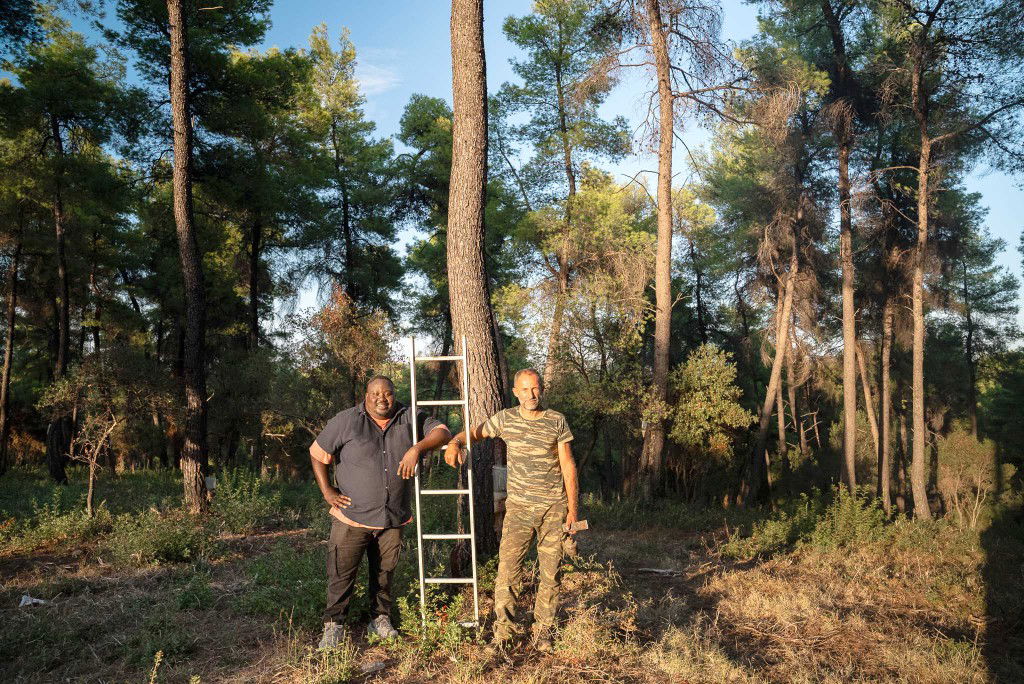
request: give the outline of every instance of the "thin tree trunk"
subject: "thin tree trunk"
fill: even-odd
[[[787,363],[786,367],[787,373],[786,383],[788,388],[790,409],[794,427],[798,435],[799,446],[802,459],[807,456],[809,449],[806,436],[800,416],[797,400],[797,387],[795,381],[795,367],[797,352],[795,322],[795,315],[791,321],[790,334],[790,343],[787,353]],[[781,464],[784,470],[788,472],[790,464],[788,457]]]
[[[890,458],[891,426],[891,390],[890,385],[891,363],[891,353],[893,333],[894,304],[891,297],[887,295],[883,311],[883,329],[881,359],[881,423],[879,457],[879,492],[885,512],[891,514],[891,472],[892,468]]]
[[[484,215],[487,169],[487,103],[482,0],[452,0],[450,25],[453,78],[453,142],[447,240],[448,280],[455,347],[460,350],[462,336],[466,337],[468,348],[467,369],[470,379],[469,407],[474,424],[503,409],[501,378],[494,335],[493,315],[484,258]],[[496,537],[493,527],[493,489],[492,468],[495,446],[491,439],[476,444],[473,451],[475,518],[478,547],[484,554],[496,550]]]
[[[543,377],[544,387],[551,387],[558,372],[559,355],[559,341],[564,314],[565,300],[568,295],[569,283],[568,266],[565,262],[564,255],[559,255],[557,261],[559,270],[557,276],[556,283],[557,291],[554,302],[551,327],[549,332],[548,345]]]
[[[89,462],[87,498],[86,501],[86,510],[88,518],[93,518],[95,514],[94,507],[94,487],[96,475],[97,465],[96,459],[95,458]]]
[[[855,348],[865,406],[865,411],[868,421],[875,454],[879,453],[880,440],[878,426],[875,409],[875,402],[872,400],[869,380],[866,368],[866,362],[863,351],[858,342]]]
[[[840,255],[842,266],[842,316],[843,338],[843,370],[844,462],[843,481],[852,492],[856,484],[855,462],[856,458],[856,340],[854,298],[854,270],[852,246],[852,226],[850,200],[850,185],[848,168],[850,151],[850,142],[848,134],[839,145],[839,188],[841,221],[840,240]]]
[[[260,334],[259,311],[259,274],[260,254],[262,247],[262,222],[258,215],[253,221],[250,232],[249,279],[248,287],[249,291],[248,312],[249,316],[248,347],[249,351],[255,350],[259,345]]]
[[[922,134],[918,176],[918,236],[913,262],[912,298],[913,314],[912,388],[912,432],[911,481],[915,518],[928,520],[931,516],[927,493],[926,455],[927,435],[925,421],[924,370],[924,349],[925,335],[923,279],[925,254],[927,247],[928,221],[928,179],[930,167],[930,148],[927,136]]]
[[[56,255],[58,276],[57,311],[58,333],[54,379],[59,381],[66,374],[69,361],[70,343],[70,313],[69,288],[65,245],[66,229],[62,194],[64,155],[63,143],[58,119],[52,114],[50,120],[56,169],[54,183],[53,210],[56,244]],[[71,440],[72,424],[67,414],[52,419],[47,430],[47,462],[51,477],[59,484],[67,483],[66,467]]]
[[[776,392],[776,405],[777,427],[778,434],[777,439],[777,455],[781,463],[788,461],[785,418],[785,405],[783,399],[783,383],[781,377]],[[769,480],[771,476],[769,472]]]
[[[655,328],[654,335],[652,403],[663,404],[668,400],[668,375],[670,344],[671,298],[672,196],[671,191],[674,124],[674,100],[665,25],[662,18],[660,0],[645,0],[646,12],[657,76],[659,107],[659,150],[657,232],[657,242],[655,266]],[[659,488],[663,464],[663,453],[665,441],[665,425],[662,419],[650,421],[644,434],[638,481],[640,497],[645,500],[650,500]]]
[[[699,265],[698,256],[695,246],[694,241],[690,238],[688,247],[695,278],[694,293],[694,301],[697,320],[697,325],[700,338],[702,344],[708,344],[708,339],[707,322],[704,314],[703,289],[703,272]]]
[[[789,326],[783,326],[776,341],[776,348],[769,382],[760,414],[758,430],[754,449],[740,490],[739,503],[746,505],[753,503],[763,497],[769,487],[766,459],[766,447],[768,435],[768,428],[773,410],[778,386],[781,381],[782,369],[787,342]],[[795,286],[795,280],[799,272],[799,262],[795,236],[792,241],[789,270],[784,279],[782,298],[782,320],[788,320],[791,315]]]
[[[10,425],[9,407],[10,403],[9,394],[15,336],[17,300],[18,272],[22,248],[23,210],[19,205],[18,224],[14,237],[14,243],[7,275],[6,318],[5,324],[6,330],[3,368],[0,380],[0,475],[4,474],[9,467],[8,448]]]
[[[180,464],[183,475],[185,505],[191,512],[198,513],[207,509],[205,478],[205,470],[208,452],[206,428],[207,422],[205,360],[205,298],[202,260],[195,232],[192,193],[192,125],[190,116],[187,32],[182,0],[167,0],[170,29],[170,94],[174,135],[173,199],[185,299],[185,312],[183,366],[186,402],[184,438]]]

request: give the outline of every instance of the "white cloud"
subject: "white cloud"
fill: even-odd
[[[363,95],[368,96],[377,95],[391,90],[400,84],[401,80],[396,70],[389,67],[383,67],[365,63],[357,63],[355,75]]]

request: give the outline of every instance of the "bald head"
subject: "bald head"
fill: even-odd
[[[513,392],[520,404],[521,408],[531,412],[540,410],[543,387],[543,382],[541,376],[534,368],[521,369],[515,374]]]
[[[392,417],[396,408],[395,389],[393,381],[385,376],[375,376],[367,382],[364,404],[367,411],[374,417],[380,420]]]

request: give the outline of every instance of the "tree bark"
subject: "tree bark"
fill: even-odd
[[[64,151],[59,122],[55,115],[50,115],[50,121],[54,147],[55,170],[53,204],[53,210],[56,244],[56,255],[58,275],[57,312],[58,333],[54,379],[59,381],[66,374],[69,361],[70,345],[70,315],[69,288],[65,245],[66,237],[66,221],[62,196]],[[69,415],[62,415],[51,420],[47,430],[47,462],[50,475],[57,484],[67,483],[66,467],[70,449],[72,425]]]
[[[794,427],[798,435],[798,441],[802,459],[807,456],[809,448],[799,411],[797,399],[797,388],[795,380],[795,367],[797,351],[795,323],[795,318],[791,321],[790,336],[790,344],[787,353],[787,362],[786,366],[787,374],[786,383],[788,388],[790,409]],[[787,457],[781,465],[785,471],[789,470],[791,465]]]
[[[15,335],[17,299],[18,273],[22,248],[23,210],[19,207],[18,225],[14,237],[14,243],[7,275],[6,317],[5,324],[6,331],[4,357],[2,375],[0,379],[0,475],[4,474],[9,467],[8,448],[10,425],[9,407],[10,403],[9,393]]]
[[[170,95],[174,133],[173,200],[185,298],[183,368],[186,403],[184,434],[180,465],[183,475],[185,505],[192,513],[199,513],[207,509],[205,471],[208,452],[205,362],[205,297],[202,261],[195,231],[192,192],[192,155],[193,135],[190,110],[187,33],[182,0],[167,0],[170,35]]]
[[[856,341],[854,295],[854,270],[852,244],[852,223],[850,202],[849,159],[851,144],[847,133],[840,142],[839,151],[840,242],[840,255],[842,268],[843,382],[843,409],[844,423],[843,448],[844,460],[843,481],[852,492],[856,484],[856,357]]]
[[[741,505],[748,505],[762,499],[767,492],[769,486],[766,457],[766,447],[768,436],[768,430],[781,377],[789,326],[783,326],[777,337],[775,353],[769,382],[760,414],[757,437],[740,490],[738,501]],[[783,283],[781,320],[788,320],[791,315],[795,286],[794,282],[799,272],[799,263],[797,246],[795,236],[792,240],[789,270],[785,276]]]
[[[924,373],[924,349],[925,335],[923,279],[929,224],[929,179],[931,167],[931,141],[927,128],[927,115],[924,102],[922,76],[921,54],[916,54],[912,77],[912,99],[914,114],[919,126],[920,145],[918,165],[917,238],[913,259],[912,296],[913,336],[912,359],[912,439],[911,472],[910,476],[915,518],[930,519],[931,513],[927,495],[927,488],[925,455],[927,436],[925,420]]]
[[[880,440],[877,419],[876,421],[875,402],[872,400],[869,380],[866,368],[866,361],[864,357],[863,351],[858,343],[855,348],[865,406],[865,411],[868,421],[875,453],[879,453]]]
[[[672,197],[671,193],[674,122],[674,101],[667,41],[659,0],[645,0],[645,6],[657,76],[659,107],[659,148],[657,232],[655,271],[655,330],[654,334],[652,404],[664,404],[668,398],[668,374],[670,345],[671,299]],[[665,439],[664,420],[651,421],[644,433],[638,480],[640,498],[650,500],[659,488],[662,470]]]
[[[883,310],[883,328],[881,358],[881,423],[879,453],[879,495],[882,501],[883,507],[887,514],[891,512],[891,458],[890,454],[891,432],[891,390],[890,385],[891,363],[891,354],[893,334],[894,303],[891,296],[887,296]]]
[[[447,239],[447,266],[454,345],[461,352],[461,340],[464,335],[468,345],[466,366],[470,381],[469,407],[473,422],[479,422],[503,409],[501,380],[488,282],[484,258],[484,215],[487,168],[487,103],[482,0],[452,0],[450,25],[453,78],[453,142]],[[492,469],[495,447],[491,439],[475,444],[472,456],[477,548],[484,553],[494,553],[497,541],[493,526],[493,488]]]
[[[840,256],[842,276],[841,292],[843,337],[843,415],[844,422],[843,447],[844,464],[843,481],[851,491],[856,484],[855,462],[856,446],[856,330],[854,300],[855,279],[852,242],[851,186],[849,176],[849,160],[853,142],[853,98],[856,88],[846,49],[845,38],[840,17],[835,11],[830,0],[822,0],[821,5],[822,15],[829,31],[832,47],[833,77],[832,90],[835,109],[833,131],[838,143],[838,190],[840,206]]]

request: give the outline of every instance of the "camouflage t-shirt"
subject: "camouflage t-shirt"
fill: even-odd
[[[550,409],[545,410],[542,416],[532,420],[521,417],[519,407],[502,410],[484,422],[483,431],[486,436],[503,439],[507,446],[507,486],[509,503],[550,504],[566,498],[556,445],[573,440],[573,436],[563,414]]]

